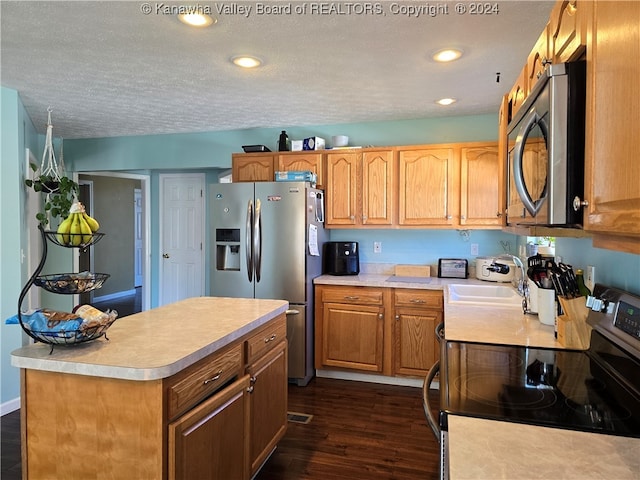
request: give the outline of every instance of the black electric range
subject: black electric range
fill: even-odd
[[[440,412],[439,425],[442,431],[447,431],[447,415],[452,414],[528,424],[640,438],[640,298],[615,289],[596,285],[588,322],[593,327],[590,348],[586,351],[566,350],[452,341],[443,341],[441,348],[440,373]]]

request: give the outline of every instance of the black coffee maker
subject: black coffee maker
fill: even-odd
[[[358,242],[326,242],[324,245],[324,273],[331,275],[358,275],[360,270],[359,261],[359,251]]]

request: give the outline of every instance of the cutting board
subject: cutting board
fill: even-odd
[[[394,272],[395,276],[412,277],[430,277],[430,265],[396,265]]]

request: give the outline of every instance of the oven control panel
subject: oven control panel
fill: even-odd
[[[640,308],[623,301],[620,301],[618,305],[616,316],[614,320],[614,325],[618,328],[636,338],[640,339]]]

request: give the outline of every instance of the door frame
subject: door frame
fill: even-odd
[[[142,227],[143,231],[142,254],[143,259],[142,272],[143,278],[141,296],[142,303],[141,307],[142,311],[149,310],[151,303],[151,260],[150,256],[151,248],[151,218],[150,175],[114,172],[106,171],[83,171],[76,172],[74,180],[78,180],[78,175],[88,175],[139,180],[141,185],[142,197]],[[76,255],[74,262],[76,263],[75,267],[77,268],[79,260]]]

